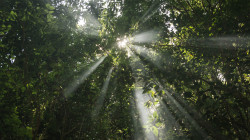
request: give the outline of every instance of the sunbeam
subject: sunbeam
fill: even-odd
[[[139,55],[148,60],[158,68],[161,69],[162,66],[161,61],[161,57],[158,53],[151,49],[145,48],[147,47],[143,47],[136,45],[134,45],[130,48],[133,50]]]
[[[207,135],[206,133],[197,122],[190,115],[181,105],[175,98],[173,98],[171,94],[166,90],[163,91],[166,93],[167,97],[164,97],[164,100],[169,100],[171,101],[171,105],[169,106],[175,107],[179,110],[182,115],[186,117],[188,121],[204,139],[205,137],[206,139]],[[143,90],[139,88],[143,85],[140,80],[140,84],[139,85],[137,80],[136,81],[136,85],[138,84],[138,85],[139,86],[135,86],[135,90],[136,102],[137,108],[140,114],[141,119],[141,123],[144,127],[146,121],[147,122],[148,122],[148,118],[151,112],[140,103],[145,102],[148,100],[150,100],[144,95],[143,97]],[[140,53],[139,55],[150,59],[153,64],[154,64],[155,61],[152,60],[152,57],[148,56],[148,54],[142,54],[142,49],[144,52],[145,53],[149,52],[144,50],[147,50],[143,48],[140,50],[138,46],[133,49],[136,50],[136,48],[138,52],[136,53]],[[145,135],[147,138],[154,139],[154,135],[152,135],[148,133],[145,132]],[[164,103],[161,102],[161,107],[163,104],[163,108],[166,112],[166,108]],[[159,83],[157,82],[159,86],[163,89],[163,86]],[[135,53],[134,55],[133,53],[133,57],[136,57]],[[174,118],[170,116],[172,121]],[[133,70],[133,65],[131,65],[131,66]],[[171,127],[168,127],[168,129],[171,129]],[[136,61],[141,61],[137,58],[138,60]],[[167,130],[166,126],[165,129]],[[170,123],[169,125],[171,125]]]
[[[137,107],[139,111],[141,119],[141,123],[144,125],[146,125],[146,122],[147,124],[149,114],[146,107],[145,108],[144,104],[149,98],[141,93],[143,93],[143,91],[142,87],[137,87],[136,85],[134,93],[135,93]]]
[[[179,101],[175,100],[169,92],[165,90],[166,96],[167,94],[168,99],[170,99],[170,100],[173,104],[171,105],[175,105],[182,114],[186,117],[189,122],[196,130],[203,138],[206,138],[207,136],[206,132],[200,127],[200,126],[189,114],[178,102]],[[167,98],[165,97],[164,97],[165,99]]]
[[[84,33],[88,35],[94,36],[98,36],[99,34],[100,28],[101,30],[101,25],[97,18],[96,19],[93,15],[86,11],[85,10],[82,17],[80,17],[80,18],[77,24],[78,24],[78,26],[85,29],[85,32]]]
[[[164,118],[163,117],[165,124],[165,128],[164,126],[163,133],[164,133],[168,132],[172,130],[174,125],[175,125],[175,126],[179,127],[179,124],[176,122],[175,118],[174,117],[170,111],[162,100],[160,100],[160,108],[159,112]],[[169,137],[169,133],[168,136],[166,137]],[[167,114],[167,118],[166,116]],[[176,125],[176,123],[178,124]],[[165,135],[167,135],[166,133]]]
[[[138,80],[138,77],[135,76],[134,95],[135,95],[136,107],[139,113],[140,121],[140,123],[142,127],[146,127],[146,125],[150,125],[149,118],[152,114],[153,113],[149,110],[153,108],[148,108],[145,106],[146,102],[150,100],[150,98],[148,94],[143,94],[143,88],[144,84],[143,82]],[[143,68],[143,63],[131,50],[131,55],[133,58],[138,63],[134,64],[131,62],[130,61],[130,65],[132,69],[134,76],[137,70],[138,69],[142,69],[142,74],[145,74]],[[146,128],[144,128],[144,134],[146,139],[152,140],[156,139],[153,133],[152,132],[148,132],[147,133]]]
[[[150,111],[149,113],[149,110],[145,105],[146,102],[150,99],[148,95],[149,94],[143,94],[143,90],[142,87],[137,86],[137,83],[135,83],[135,87],[134,92],[136,99],[136,105],[137,109],[139,112],[141,125],[145,127],[149,122],[149,116],[152,115]],[[146,138],[150,140],[154,140],[155,138],[153,134],[154,133],[150,133],[145,131],[144,133]]]
[[[132,38],[132,42],[141,43],[151,43],[157,40],[158,40],[159,36],[158,37],[159,31],[153,30],[149,30],[151,31],[147,31],[133,36]]]
[[[161,102],[161,107],[163,107],[164,111],[164,112],[168,112],[168,109],[169,107],[175,110],[179,110],[181,115],[180,114],[179,117],[182,116],[181,118],[183,118],[184,115],[190,124],[185,124],[188,125],[192,125],[200,135],[201,136],[204,138],[210,139],[206,131],[207,131],[212,134],[212,135],[221,139],[225,139],[225,137],[224,136],[220,136],[217,131],[216,128],[209,123],[205,121],[204,120],[200,113],[198,113],[196,109],[191,106],[188,105],[188,104],[180,95],[176,94],[174,96],[169,93],[170,92],[166,93],[169,94],[166,96],[172,96],[172,99],[176,101],[178,105],[174,104],[172,100],[165,97],[163,99]],[[168,103],[165,102],[167,101]],[[168,104],[168,108],[167,106]],[[191,115],[192,113],[192,117]],[[171,91],[172,93],[172,90]],[[194,125],[196,126],[193,126]]]
[[[108,90],[109,83],[113,69],[113,66],[109,71],[105,81],[101,90],[101,92],[98,99],[95,104],[95,108],[92,114],[93,119],[97,116],[98,116],[100,110],[103,104],[105,96],[106,96],[107,88]]]
[[[41,139],[96,140],[100,139],[109,140],[228,140],[239,140],[250,139],[250,24],[250,0],[0,0],[0,37],[0,140],[17,139],[43,140]]]
[[[69,97],[79,86],[81,84],[85,81],[90,74],[94,72],[97,67],[102,63],[107,56],[103,56],[86,71],[83,72],[79,78],[75,80],[72,84],[69,84],[71,85],[67,87],[64,93],[65,98],[66,97]]]
[[[161,1],[157,1],[153,3],[144,14],[138,21],[141,22],[139,25],[140,26],[145,22],[151,18],[161,7],[162,4],[163,6],[165,2],[162,3]]]
[[[222,37],[215,37],[200,39],[189,39],[188,42],[190,44],[199,47],[217,48],[227,49],[242,48],[247,48],[248,46],[249,41],[249,37],[226,37],[220,36]]]
[[[193,119],[190,115],[185,109],[185,108],[182,107],[178,101],[174,98],[172,96],[167,90],[164,90],[165,94],[166,92],[167,98],[165,95],[164,99],[167,100],[169,99],[172,103],[171,105],[173,106],[173,105],[177,107],[180,112],[186,117],[189,122],[196,130],[203,138],[206,138],[207,136],[206,132],[204,131],[196,121],[196,120]],[[159,82],[159,86],[163,89],[163,87]]]

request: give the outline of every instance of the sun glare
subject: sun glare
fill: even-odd
[[[118,41],[118,47],[121,48],[125,48],[126,47],[128,43],[128,39],[124,38],[123,40],[117,39],[121,41]]]
[[[77,24],[79,26],[83,26],[87,23],[86,22],[84,18],[80,18],[80,19]]]

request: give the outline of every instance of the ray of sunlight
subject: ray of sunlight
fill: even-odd
[[[109,71],[105,81],[104,82],[103,86],[101,90],[101,92],[95,104],[95,108],[93,112],[92,111],[92,116],[93,120],[96,116],[98,116],[100,110],[103,104],[105,96],[106,96],[107,88],[108,90],[109,83],[111,76],[113,68],[112,66]]]
[[[220,37],[203,38],[195,39],[189,39],[188,42],[190,44],[199,47],[219,48],[226,49],[244,48],[246,48],[246,50],[249,43],[249,37],[244,37],[226,36],[222,36]]]
[[[161,32],[154,30],[149,30],[151,31],[142,32],[144,33],[137,34],[132,37],[132,42],[141,43],[151,43],[158,40],[159,36],[157,35]]]
[[[174,135],[171,133],[167,133],[165,132],[169,132],[176,128],[173,127],[180,127],[180,126],[172,114],[169,109],[166,105],[161,99],[160,102],[160,108],[158,112],[162,115],[160,116],[163,116],[164,124],[165,122],[163,130],[161,131],[165,134],[163,135],[167,135],[167,137],[172,137],[169,135]]]
[[[136,99],[136,105],[137,109],[139,112],[141,125],[144,127],[147,125],[148,125],[149,121],[149,116],[152,115],[148,108],[145,105],[146,102],[150,99],[148,95],[149,94],[143,94],[143,89],[136,84],[138,83],[135,83],[135,87],[134,92]],[[144,133],[146,138],[150,140],[154,140],[155,138],[153,133],[147,132],[146,131],[146,130],[144,130],[145,132]]]
[[[159,101],[159,103],[155,105],[150,106],[150,108],[146,108],[144,104],[150,99],[148,94],[143,94],[143,90],[142,88],[143,84],[140,80],[139,82],[135,76],[136,83],[135,81],[135,88],[134,93],[135,93],[137,109],[139,112],[141,124],[142,126],[149,125],[150,125],[149,120],[149,116],[151,116],[155,110],[158,114],[160,114],[165,118],[166,122],[165,126],[161,128],[163,133],[163,134],[160,135],[165,135],[166,137],[170,137],[164,133],[168,131],[172,131],[172,126],[179,127],[179,123],[178,125],[172,123],[176,121],[175,119],[171,114],[166,106],[163,102],[164,101]],[[174,99],[170,93],[166,90],[164,90],[168,98],[163,98],[165,99],[163,100],[167,100],[169,99],[171,102],[170,106],[172,107],[176,107],[188,120],[193,127],[195,127],[199,134],[204,137],[208,136],[206,134],[199,125],[188,113],[178,102],[178,101]],[[150,55],[150,51],[146,48],[144,48],[140,46],[133,46],[136,51],[138,51],[139,54],[145,58],[148,58],[155,65],[157,61],[152,58],[153,55]],[[146,138],[149,139],[156,139],[153,133],[149,133],[145,131],[144,133]],[[132,56],[135,60],[140,62],[140,65],[144,64],[143,63],[138,56],[131,52]],[[132,68],[133,72],[135,72],[136,67],[132,65],[134,64],[130,64]],[[161,106],[158,108],[162,108],[159,111],[153,107]],[[157,82],[161,88],[162,88],[161,84]],[[152,50],[154,54],[155,52],[154,51]],[[144,71],[142,67],[142,71]],[[150,89],[153,90],[155,89]]]
[[[132,108],[131,112],[132,116],[132,118],[134,126],[133,129],[134,127],[134,135],[133,139],[143,139],[144,137],[143,135],[139,133],[140,131],[140,127],[142,126],[141,122],[140,122],[138,117],[139,117],[137,114],[137,108]],[[136,101],[132,99],[130,99],[130,102],[131,106],[136,106]],[[134,97],[135,99],[135,96]]]
[[[130,48],[134,51],[139,55],[152,62],[152,64],[154,64],[157,68],[161,69],[162,66],[161,61],[161,55],[160,57],[159,53],[156,52],[150,48],[149,50],[148,48],[136,45],[134,45]]]
[[[85,30],[85,32],[84,33],[88,35],[94,36],[98,36],[99,34],[100,28],[101,30],[101,25],[97,18],[93,16],[93,15],[86,11],[84,11],[83,14],[78,21],[77,25],[81,28],[84,28]]]
[[[158,11],[160,11],[158,10],[162,7],[161,6],[165,4],[165,2],[157,1],[153,3],[144,14],[139,20],[139,22],[140,22],[142,23],[138,26],[140,26],[149,19]]]
[[[82,73],[74,82],[67,87],[64,93],[64,96],[67,97],[71,96],[71,95],[79,86],[81,84],[85,81],[90,74],[94,72],[97,67],[102,63],[107,56],[104,56],[102,57],[96,62],[87,70]]]
[[[189,122],[203,138],[206,138],[207,136],[207,134],[206,133],[196,121],[197,120],[194,120],[186,110],[179,104],[177,100],[175,100],[169,92],[165,90],[165,92],[168,98],[164,97],[165,100],[169,100],[168,99],[172,102],[171,105],[172,107],[174,104],[183,115],[184,116],[186,117]]]
[[[200,126],[196,121],[196,119],[195,121],[186,110],[184,107],[182,107],[180,103],[166,90],[163,91],[166,93],[167,97],[164,97],[164,100],[168,100],[171,101],[171,106],[173,106],[177,107],[177,108],[183,115],[184,116],[186,117],[189,122],[196,130],[201,136],[205,138],[206,136],[207,138],[207,134],[206,133]],[[163,89],[163,87],[159,82],[159,86]]]
[[[153,108],[151,107],[148,108],[145,106],[146,102],[150,100],[150,98],[148,94],[143,94],[143,88],[144,84],[143,82],[138,80],[138,77],[135,76],[134,95],[135,95],[136,107],[139,113],[139,118],[141,126],[144,127],[144,137],[149,140],[154,140],[156,139],[153,133],[151,132],[147,132],[146,127],[147,125],[151,125],[151,123],[149,121],[149,116],[152,116],[153,111],[152,113]],[[145,71],[143,67],[143,62],[141,61],[140,60],[138,56],[137,56],[132,52],[131,52],[132,54],[131,55],[135,61],[137,63],[130,62],[130,65],[132,69],[133,75],[135,75],[135,74],[138,69],[142,69],[142,74],[145,74]],[[134,122],[135,124],[135,121]]]

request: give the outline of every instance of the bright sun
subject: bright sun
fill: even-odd
[[[125,48],[127,45],[128,41],[129,40],[125,38],[125,39],[119,41],[118,43],[118,47],[123,48]]]

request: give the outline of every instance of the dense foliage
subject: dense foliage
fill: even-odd
[[[249,53],[250,41],[250,0],[116,0],[112,1],[98,0],[0,0],[0,140],[17,139],[141,139],[250,139],[250,57]]]

